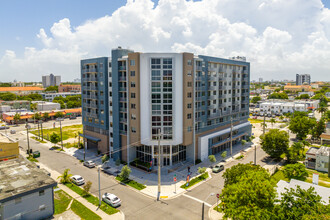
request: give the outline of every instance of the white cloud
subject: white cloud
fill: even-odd
[[[61,74],[64,80],[72,80],[80,75],[79,63],[80,59],[98,56],[109,56],[111,49],[120,46],[142,52],[159,51],[191,52],[199,54],[225,57],[243,55],[251,62],[252,78],[277,79],[285,78],[294,79],[296,73],[312,73],[312,80],[330,80],[330,10],[323,7],[321,0],[310,0],[306,1],[296,0],[204,0],[195,2],[182,0],[162,0],[156,5],[150,0],[129,0],[126,5],[116,10],[113,14],[93,20],[88,20],[76,27],[71,26],[69,18],[64,18],[54,23],[50,30],[41,29],[36,36],[44,48],[36,49],[27,44],[23,57],[17,57],[14,51],[7,50],[0,60],[0,68],[3,81],[16,79],[29,80],[41,80],[41,75],[50,73]]]

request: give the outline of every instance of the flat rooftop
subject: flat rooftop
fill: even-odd
[[[56,186],[57,184],[53,179],[46,174],[46,172],[38,168],[34,163],[29,161],[25,157],[24,159],[20,154],[19,158],[0,162],[0,202],[3,202],[11,200],[21,196],[20,194],[24,195],[30,192],[38,191],[46,188]]]

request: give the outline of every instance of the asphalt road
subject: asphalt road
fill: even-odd
[[[122,201],[122,206],[118,208],[124,212],[126,219],[192,219],[190,220],[201,219],[202,208],[202,204],[199,200],[204,201],[212,205],[217,202],[216,196],[211,196],[206,200],[210,193],[220,193],[224,183],[222,176],[223,170],[220,174],[213,174],[213,178],[190,191],[184,194],[190,196],[180,196],[176,198],[158,202],[153,198],[144,195],[126,186],[119,184],[115,181],[113,176],[110,176],[101,172],[100,178],[101,180],[101,193],[108,192],[116,194]],[[94,195],[98,195],[98,173],[96,168],[88,169],[90,168],[85,167],[75,158],[59,151],[52,151],[46,146],[30,138],[30,145],[33,150],[39,150],[42,156],[38,159],[40,163],[44,164],[51,169],[55,170],[60,173],[63,173],[64,169],[69,168],[71,174],[78,174],[84,177],[86,181],[91,181],[92,183],[91,191]],[[254,152],[250,150],[242,160],[235,160],[228,162],[224,168],[228,168],[239,163],[247,163],[254,160]],[[26,135],[19,133],[10,136],[13,138],[19,138],[20,145],[25,151],[27,148],[27,144]],[[257,150],[257,163],[263,165],[262,160],[266,155],[259,147]],[[205,205],[205,219],[208,219],[208,211],[209,207]]]

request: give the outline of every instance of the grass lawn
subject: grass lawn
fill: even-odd
[[[76,200],[75,199],[71,205],[71,210],[80,217],[82,218],[80,219],[91,220],[101,220],[101,217],[96,214],[92,211],[87,208],[79,202]]]
[[[69,126],[62,126],[62,139],[65,140],[69,139],[70,138],[75,138],[75,135],[78,135],[78,132],[81,132],[82,134],[83,129],[83,125],[73,125]],[[43,129],[44,140],[45,139],[49,140],[48,139],[53,132],[58,133],[56,134],[60,135],[60,127],[58,126],[57,128],[53,129]],[[33,133],[31,134],[38,135],[38,130],[35,130],[30,132]]]
[[[60,190],[54,193],[54,207],[55,205],[54,215],[62,213],[66,210],[72,198],[66,193],[64,191]]]
[[[146,188],[146,186],[137,182],[133,180],[125,180],[122,178],[118,176],[117,175],[116,180],[117,180],[138,190],[142,190],[142,189]]]
[[[208,178],[209,176],[208,172],[206,172],[201,175],[189,181],[189,185],[187,186],[186,187],[186,183],[181,186],[181,188],[186,189],[187,189],[196,184]]]
[[[34,162],[39,162],[39,161],[31,156],[30,157],[26,157],[29,161]]]
[[[244,158],[244,155],[241,155],[235,158],[237,160]]]
[[[32,136],[31,138],[35,140],[40,142],[41,143],[47,143],[47,142],[37,138],[37,137]]]
[[[312,179],[313,173],[319,174],[319,180],[326,181],[330,183],[330,178],[329,178],[327,173],[323,173],[315,170],[310,169],[306,169],[309,175],[309,177],[311,177]]]
[[[84,198],[89,202],[97,206],[99,205],[99,200],[98,198],[94,196],[89,194],[88,196],[82,196],[83,194],[83,189],[78,186],[75,185],[70,183],[66,183],[65,185],[72,190]],[[110,215],[114,214],[118,212],[118,210],[114,208],[102,201],[100,209],[106,213]]]
[[[260,119],[255,119],[249,118],[248,121],[253,124],[254,123],[260,123],[264,121]]]

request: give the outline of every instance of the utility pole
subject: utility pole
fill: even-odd
[[[39,123],[40,125],[39,120],[37,124],[38,124],[38,138],[40,141],[40,131],[39,126],[40,128]]]
[[[263,130],[263,135],[265,135],[265,125],[266,127],[265,120],[266,116],[264,112],[264,117]]]
[[[231,116],[231,123],[230,136],[230,154],[232,157],[232,132],[233,128],[232,115]]]
[[[101,201],[102,203],[101,196],[101,192],[100,177],[100,167],[98,167],[98,181],[99,185],[98,183],[99,187],[99,208],[101,205]]]
[[[256,144],[255,146],[254,159],[254,165],[256,165]]]
[[[62,133],[61,121],[64,119],[61,118],[56,119],[60,122],[60,128],[61,142],[62,149],[63,151],[63,146]]]
[[[27,135],[28,151],[29,158],[30,156],[30,149],[29,141],[29,137],[28,133],[29,135],[28,127],[28,123],[26,123]]]
[[[328,176],[330,179],[330,152],[329,148],[326,148],[329,152],[328,151],[329,155],[328,168]]]
[[[42,124],[42,120],[40,123],[41,128],[41,132],[42,140],[43,142],[43,133]]]
[[[161,151],[160,145],[161,133],[159,128],[158,133],[158,192],[157,201],[161,200],[160,199],[161,187],[161,155],[160,157]]]

